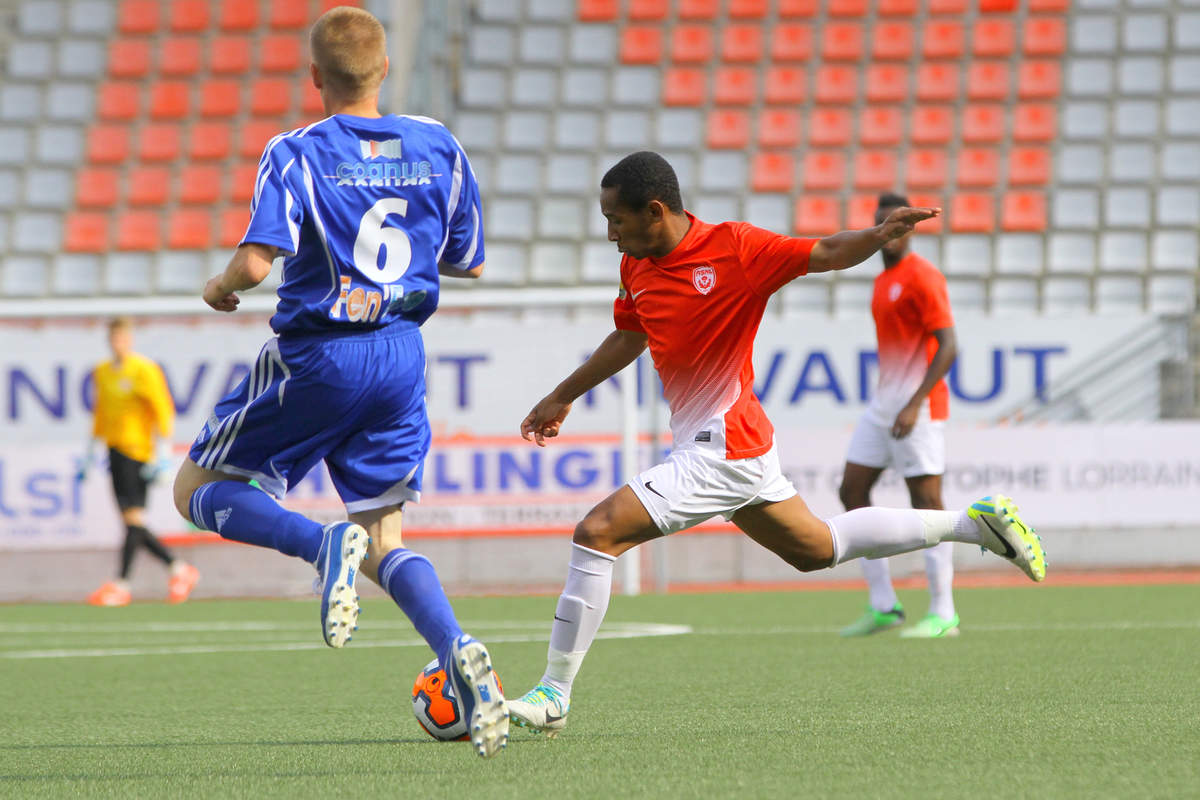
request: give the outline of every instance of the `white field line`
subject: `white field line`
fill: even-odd
[[[986,623],[962,625],[964,635],[968,633],[1048,632],[1079,631],[1126,631],[1148,629],[1191,629],[1200,630],[1200,620],[1159,621],[1153,620],[1058,623]],[[838,633],[841,628],[828,626],[782,626],[776,627],[752,629],[744,628],[699,628],[692,632],[697,635],[742,636],[787,635],[825,635]]]

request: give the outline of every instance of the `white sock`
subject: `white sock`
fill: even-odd
[[[177,575],[184,571],[188,565],[187,563],[179,559],[173,559],[169,566],[169,572],[172,576]]]
[[[884,612],[891,611],[898,604],[898,599],[893,587],[890,575],[890,569],[886,559],[872,559],[868,558],[862,560],[862,569],[869,588],[869,600],[871,607],[877,611]]]
[[[605,615],[610,598],[613,566],[615,557],[573,543],[566,584],[557,604],[550,640],[547,668],[542,680],[569,698],[574,679]]]
[[[948,540],[928,549],[924,552],[927,579],[930,593],[930,612],[944,619],[949,619],[954,616],[955,610],[952,592],[953,574],[953,544]]]
[[[842,513],[826,521],[830,528],[834,547],[834,565],[860,557],[879,558],[926,548],[944,541],[956,541],[981,544],[981,535],[974,521],[963,511],[924,510],[865,507]]]

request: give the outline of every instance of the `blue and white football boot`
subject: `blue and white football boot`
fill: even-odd
[[[352,639],[352,631],[357,630],[357,620],[359,613],[358,596],[355,585],[361,563],[366,557],[370,539],[364,528],[351,522],[339,522],[324,526],[324,536],[315,565],[319,574],[313,588],[321,595],[320,617],[324,639],[329,647],[340,648]]]
[[[467,723],[470,740],[479,755],[485,758],[494,756],[507,745],[509,730],[509,711],[492,666],[487,649],[482,643],[464,633],[452,643],[448,657],[441,659],[442,663],[449,666],[446,671],[461,705],[463,718]]]

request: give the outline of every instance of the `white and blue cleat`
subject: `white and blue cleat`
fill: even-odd
[[[453,642],[450,649],[448,677],[452,681],[455,695],[461,703],[463,716],[467,723],[471,744],[482,758],[490,758],[506,747],[509,733],[509,712],[486,647],[471,636],[463,634]]]
[[[323,539],[316,564],[318,578],[315,587],[321,596],[320,616],[324,640],[329,647],[340,648],[351,640],[353,631],[357,629],[357,620],[359,613],[358,596],[355,585],[361,563],[366,557],[370,539],[365,529],[351,522],[339,522],[325,526]]]

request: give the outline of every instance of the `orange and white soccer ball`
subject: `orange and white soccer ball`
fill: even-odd
[[[453,687],[438,660],[434,658],[416,677],[412,691],[412,709],[415,717],[422,729],[434,738],[443,741],[468,740],[468,728],[459,703],[454,694]],[[500,687],[500,679],[497,673],[496,680]]]

